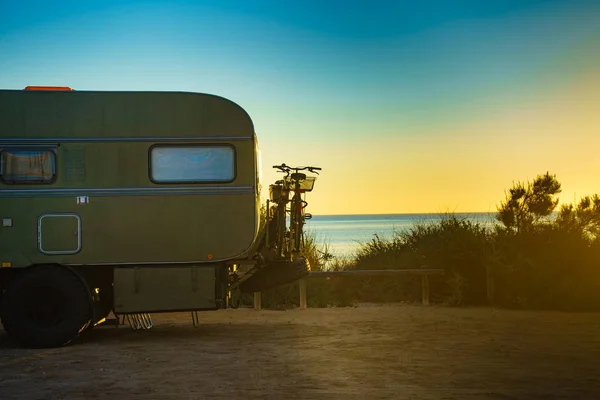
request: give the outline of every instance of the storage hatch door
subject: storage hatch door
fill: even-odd
[[[82,238],[81,237],[82,231],[81,220],[80,216],[74,213],[47,213],[41,215],[38,220],[38,248],[41,253],[52,255],[65,254],[77,254],[81,249]]]

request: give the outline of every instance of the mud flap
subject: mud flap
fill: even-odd
[[[239,289],[245,293],[261,292],[278,286],[294,282],[304,277],[309,273],[310,267],[308,261],[304,258],[299,258],[293,261],[273,261],[266,265],[240,284]]]

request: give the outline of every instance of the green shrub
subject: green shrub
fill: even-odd
[[[445,273],[444,277],[430,276],[430,285],[432,293],[441,301],[453,304],[482,304],[486,302],[486,287],[481,285],[486,279],[491,243],[490,233],[478,224],[449,214],[440,216],[440,221],[433,223],[418,223],[407,232],[396,232],[391,240],[383,240],[377,235],[369,242],[362,244],[356,255],[355,269],[415,269],[420,268],[443,269]],[[361,293],[362,297],[369,301],[415,301],[420,299],[421,287],[421,278],[417,276],[399,275],[398,277],[372,278],[364,282]]]
[[[416,269],[421,268],[444,269],[444,276],[429,276],[432,301],[456,306],[490,304],[511,308],[521,308],[600,311],[600,197],[596,195],[583,197],[576,205],[565,204],[556,212],[560,185],[555,176],[548,173],[538,176],[532,183],[517,183],[507,193],[507,197],[498,209],[497,220],[503,224],[490,229],[452,214],[443,215],[435,223],[416,223],[409,231],[396,231],[389,240],[375,234],[371,240],[361,244],[352,260],[339,260],[329,255],[329,244],[318,241],[313,232],[306,236],[304,255],[309,261],[313,271],[340,270]],[[392,276],[349,276],[313,279],[308,279],[308,303],[310,307],[318,307],[350,305],[358,301],[380,302],[421,301],[421,277],[413,275]],[[263,305],[272,308],[293,307],[299,302],[298,283],[277,288],[263,294]]]

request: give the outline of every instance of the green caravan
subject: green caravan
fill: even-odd
[[[253,271],[260,271],[262,286],[253,283],[254,290],[290,281],[291,276],[271,282],[264,278],[270,259],[261,254],[266,236],[260,228],[259,153],[257,140],[251,118],[240,106],[224,98],[208,94],[181,92],[131,92],[79,91],[61,87],[28,87],[24,90],[0,90],[0,317],[5,331],[24,346],[49,347],[65,345],[88,328],[102,323],[111,312],[122,317],[159,312],[213,310],[226,307],[231,291],[232,273],[240,264],[253,266],[245,278],[251,280]],[[309,268],[303,261],[302,271]]]

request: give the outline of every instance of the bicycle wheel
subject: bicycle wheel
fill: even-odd
[[[302,204],[298,194],[294,197],[292,207],[292,211],[293,219],[290,225],[293,230],[291,238],[293,248],[292,252],[298,252],[301,248],[302,226]]]
[[[285,204],[284,202],[280,202],[277,207],[276,215],[277,221],[277,235],[276,244],[278,255],[282,256],[284,252],[285,239],[286,227],[286,219]]]

